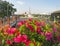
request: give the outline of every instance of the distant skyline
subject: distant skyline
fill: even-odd
[[[16,14],[21,14],[25,12],[28,12],[29,8],[31,9],[31,13],[37,13],[35,14],[40,13],[38,14],[42,13],[40,14],[44,13],[43,14],[47,13],[47,14],[57,10],[60,10],[60,0],[5,0],[7,1],[13,4],[14,4],[14,8],[18,9],[17,10]]]

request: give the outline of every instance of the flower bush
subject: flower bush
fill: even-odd
[[[3,46],[58,46],[58,45],[60,42],[60,24],[59,23],[55,23],[49,24],[48,22],[48,24],[45,22],[41,20],[34,20],[31,18],[28,20],[26,20],[18,22],[17,25],[18,27],[17,28],[13,28],[9,26],[5,27],[4,28],[4,29],[0,31],[0,45]]]

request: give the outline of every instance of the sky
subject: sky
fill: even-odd
[[[42,14],[48,14],[54,12],[52,11],[60,10],[60,0],[5,0],[7,1],[13,4],[14,4],[14,8],[18,9],[16,10],[18,11],[14,13],[19,14],[21,14],[25,12],[28,12],[30,8],[31,12],[31,13]]]

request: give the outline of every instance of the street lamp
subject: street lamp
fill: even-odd
[[[10,21],[9,10],[11,12],[11,9],[8,8],[13,5],[9,4],[7,6],[7,14],[9,21]],[[13,13],[11,13],[11,14],[12,14]],[[10,26],[10,23],[9,24]]]
[[[8,10],[10,4],[8,4],[7,7],[7,11],[8,23],[10,26],[10,17],[8,16],[8,12],[9,8]]]
[[[8,15],[9,5],[11,4],[8,4],[7,7],[7,17]]]

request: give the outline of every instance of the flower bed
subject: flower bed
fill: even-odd
[[[10,26],[6,27],[2,30],[0,32],[0,45],[3,46],[58,46],[58,45],[60,41],[60,25],[58,23],[48,24],[47,24],[43,21],[37,20],[33,20],[30,18],[29,20],[25,20],[18,23],[17,24],[18,28],[11,28]]]

